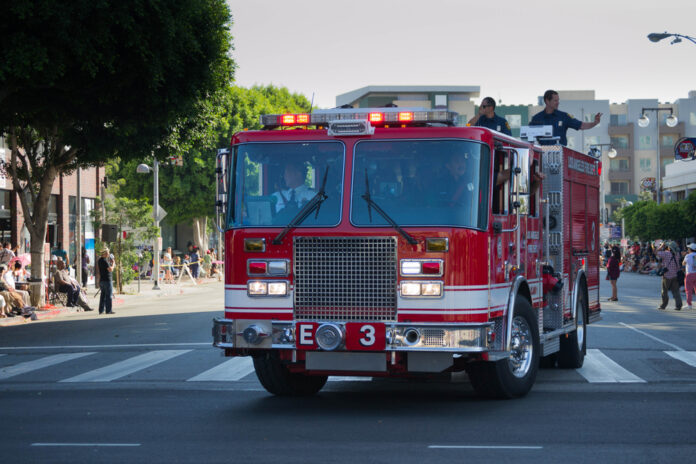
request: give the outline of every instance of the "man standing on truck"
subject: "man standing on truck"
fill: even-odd
[[[540,139],[538,144],[545,145],[554,145],[558,143],[564,146],[568,145],[566,135],[568,128],[579,130],[585,130],[590,129],[598,125],[601,119],[602,113],[595,114],[594,122],[582,122],[576,119],[570,114],[558,110],[560,101],[558,92],[551,90],[547,90],[544,94],[545,109],[533,116],[529,124],[531,126],[536,126],[551,125],[553,129],[553,138],[558,137],[558,142],[554,140],[546,140]]]
[[[505,118],[498,116],[495,112],[496,103],[492,97],[484,97],[479,108],[479,113],[470,120],[468,124],[471,126],[475,126],[484,127],[501,132],[507,135],[511,135],[511,130],[509,124]]]

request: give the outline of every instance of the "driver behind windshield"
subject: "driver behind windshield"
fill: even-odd
[[[469,153],[462,154],[451,154],[445,166],[445,175],[439,179],[436,186],[439,200],[444,202],[447,206],[451,206],[469,204],[473,194],[474,186],[467,174],[467,163],[469,160]]]
[[[305,182],[306,172],[306,167],[304,163],[300,162],[290,162],[284,167],[283,177],[284,183],[286,188],[272,194],[276,199],[275,209],[277,213],[289,206],[291,209],[299,209],[317,194],[314,190],[306,186]]]

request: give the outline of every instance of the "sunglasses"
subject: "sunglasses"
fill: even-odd
[[[480,108],[486,108],[492,106],[490,105],[480,105]]]

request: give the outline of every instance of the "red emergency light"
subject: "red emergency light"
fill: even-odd
[[[414,117],[413,112],[399,112],[398,115],[398,121],[401,122],[409,122],[413,121]]]
[[[310,115],[308,114],[297,114],[296,117],[296,123],[299,124],[309,124],[310,122]]]
[[[296,125],[297,115],[293,114],[284,114],[286,115],[281,115],[281,124],[284,125]]]
[[[384,114],[379,112],[372,112],[368,114],[368,118],[369,122],[374,123],[383,123],[384,121]]]

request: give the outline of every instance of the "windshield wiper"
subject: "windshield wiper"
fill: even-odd
[[[418,244],[418,241],[404,230],[371,198],[370,194],[368,174],[367,173],[367,169],[365,169],[365,177],[366,189],[365,193],[361,197],[368,203],[368,214],[371,222],[372,222],[371,211],[372,206],[385,220],[407,240],[409,244],[414,245]]]
[[[315,220],[318,216],[321,204],[321,203],[329,197],[325,193],[325,189],[329,167],[327,166],[323,178],[321,188],[298,212],[295,216],[273,240],[272,243],[276,245],[282,244],[282,240],[289,231],[301,224],[312,211],[316,209]]]

